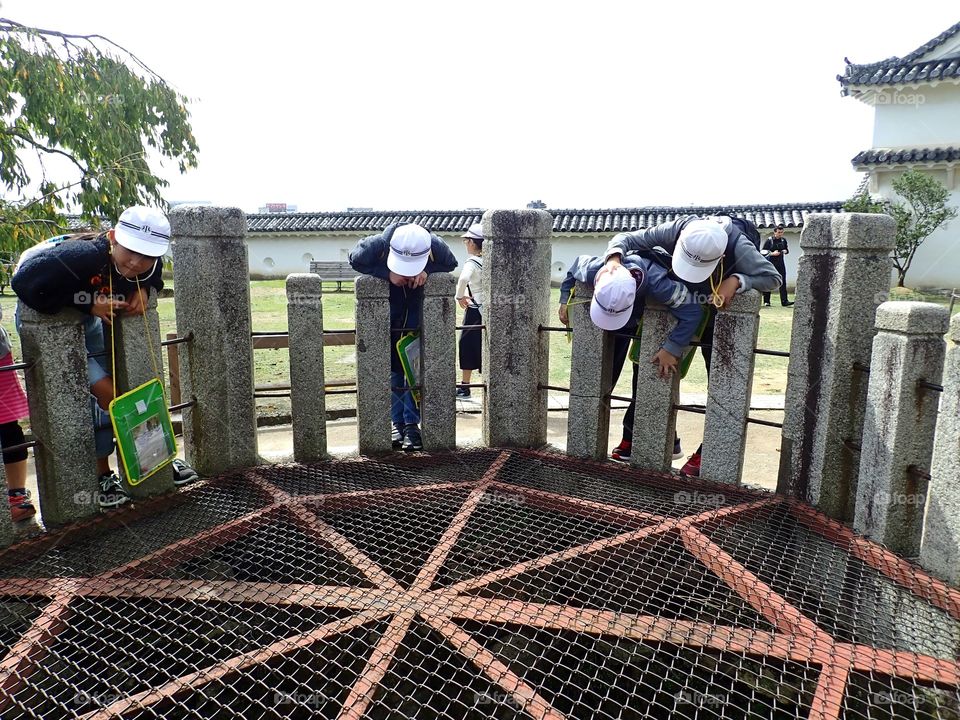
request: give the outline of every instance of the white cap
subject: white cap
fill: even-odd
[[[590,309],[590,315],[593,322],[602,329],[610,331],[621,329],[630,320],[636,296],[638,285],[636,280],[628,268],[621,266],[612,271],[603,273],[596,282]]]
[[[416,224],[405,224],[397,227],[390,239],[390,249],[387,260],[387,265],[390,270],[401,276],[412,277],[421,273],[426,267],[431,249],[431,235],[427,230]]]
[[[726,250],[728,237],[721,225],[717,221],[701,219],[689,222],[680,233],[673,255],[672,268],[677,277],[687,282],[698,283],[705,281],[713,272]]]
[[[482,223],[473,223],[470,227],[461,237],[464,238],[483,241]]]
[[[168,250],[170,241],[170,225],[164,213],[157,209],[144,206],[134,206],[125,210],[121,215],[114,229],[116,242],[123,247],[143,255],[151,257],[160,257]]]

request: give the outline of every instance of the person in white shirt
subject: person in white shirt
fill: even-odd
[[[481,223],[475,223],[462,235],[468,256],[459,277],[455,297],[460,307],[465,309],[463,326],[482,326],[481,308],[483,303],[482,268],[482,250],[483,236]],[[473,370],[481,372],[481,363],[482,331],[480,327],[466,327],[462,330],[459,345],[459,362],[462,373],[462,383],[456,392],[457,397],[471,397],[469,386]]]

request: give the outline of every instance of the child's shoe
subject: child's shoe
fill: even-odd
[[[421,433],[418,425],[412,424],[406,426],[402,445],[402,450],[406,452],[419,451],[423,449]]]
[[[462,385],[457,387],[456,394],[456,398],[469,398],[471,395],[470,388]]]
[[[675,437],[673,454],[672,459],[675,460],[679,459],[683,457],[683,453],[680,439],[679,437]]]
[[[393,449],[400,449],[403,443],[404,436],[403,429],[398,425],[394,423],[392,426],[391,440]]]
[[[13,490],[8,490],[8,498],[12,521],[17,522],[30,518],[36,514],[36,509],[31,500],[30,492],[25,489],[17,489]]]
[[[129,501],[129,497],[125,491],[122,483],[118,475],[111,471],[100,476],[98,479],[99,492],[98,499],[99,506],[103,509],[107,509],[117,507]]]
[[[174,485],[179,487],[196,480],[199,476],[196,470],[187,465],[183,460],[177,458],[172,461],[172,466],[174,473]]]
[[[701,468],[701,453],[699,450],[692,455],[691,455],[680,471],[682,474],[693,477],[699,477]]]
[[[622,440],[618,446],[614,448],[611,454],[611,459],[621,462],[629,462],[631,455],[632,442],[628,440]]]

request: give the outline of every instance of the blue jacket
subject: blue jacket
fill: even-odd
[[[640,279],[631,317],[623,327],[634,327],[643,315],[647,296],[666,306],[678,322],[663,345],[664,349],[676,357],[681,357],[685,348],[691,341],[700,322],[702,310],[695,297],[684,284],[671,278],[667,270],[652,260],[634,255],[627,255],[622,258],[622,264]],[[576,258],[561,285],[560,296],[561,305],[566,303],[577,280],[592,286],[596,274],[605,264],[604,258],[587,255],[581,255]]]
[[[375,276],[389,281],[389,270],[386,263],[389,252],[390,240],[395,230],[402,223],[396,223],[389,226],[380,234],[369,236],[359,241],[349,254],[348,259],[353,269],[360,273]],[[390,327],[395,329],[406,328],[420,328],[421,322],[423,287],[413,289],[395,286],[391,283],[389,287]],[[431,233],[431,251],[425,270],[429,274],[437,272],[450,272],[456,268],[458,263],[452,252],[442,239]],[[398,330],[392,333],[392,369],[400,371],[399,359],[396,355],[396,343],[402,333]]]
[[[720,217],[719,221],[729,238],[723,261],[723,279],[733,276],[739,277],[741,286],[738,293],[751,289],[766,292],[778,289],[782,281],[779,273],[754,245],[728,218]],[[661,247],[673,254],[682,229],[691,221],[701,219],[697,216],[690,215],[649,228],[630,233],[620,233],[612,238],[602,259],[607,260],[613,254],[619,253],[624,256],[631,252]],[[691,289],[709,293],[709,279],[705,283],[690,285]]]

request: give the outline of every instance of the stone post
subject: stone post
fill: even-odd
[[[751,290],[735,296],[729,307],[718,311],[715,323],[711,369],[708,386],[702,457],[701,478],[739,485],[743,466],[755,360],[755,351],[758,334],[761,297],[759,292]]]
[[[661,472],[670,472],[672,461],[676,421],[675,405],[679,397],[679,375],[675,374],[672,381],[660,378],[658,368],[649,361],[660,349],[678,322],[663,306],[648,302],[644,311],[642,336],[639,350],[638,377],[635,398],[635,414],[630,464],[636,466]]]
[[[592,322],[589,311],[593,288],[578,281],[574,293],[575,301],[569,308],[569,318],[573,333],[571,359],[569,406],[568,418],[576,418],[576,422],[567,422],[567,455],[601,460],[606,459],[610,417],[610,402],[607,397],[611,391],[610,375],[612,370],[613,336],[603,331]],[[631,373],[630,363],[627,359],[624,370]]]
[[[248,255],[245,241],[246,219],[241,209],[208,206],[180,205],[169,214],[173,241],[177,328],[182,337],[192,332],[193,340],[180,346],[182,396],[185,401],[195,400],[195,406],[183,410],[184,447],[187,458],[201,475],[217,474],[231,468],[248,467],[258,464],[256,430]]]
[[[14,538],[12,518],[8,511],[0,511],[0,548],[8,547],[12,542]],[[0,463],[0,487],[6,488],[6,478],[4,469],[2,463]]]
[[[116,353],[114,370],[118,396],[157,377],[163,385],[164,374],[156,291],[151,288],[145,315],[121,315],[114,322],[112,328]],[[161,494],[175,489],[172,465],[168,465],[133,487],[124,479],[126,491],[135,499]],[[107,328],[107,344],[111,329]]]
[[[546,443],[547,425],[547,391],[539,387],[548,383],[549,336],[539,330],[549,319],[552,215],[542,210],[490,210],[483,215],[484,243],[483,283],[488,290],[484,316],[486,328],[482,362],[487,380],[487,390],[484,394],[483,425],[484,444],[493,447],[540,447]]]
[[[920,559],[922,565],[952,584],[960,587],[960,485],[957,480],[960,476],[960,313],[952,318],[949,335],[949,344],[942,379],[943,391],[941,395],[930,473],[929,496]]]
[[[891,267],[889,256],[895,244],[895,222],[887,215],[847,213],[808,215],[800,242],[804,252],[799,263],[786,397],[778,492],[808,501],[833,518],[851,520],[860,458],[844,442],[860,440],[866,397],[866,377],[854,370],[855,363],[867,364],[870,358],[875,310],[889,290]]]
[[[421,416],[423,444],[426,451],[454,450],[456,446],[456,303],[454,297],[456,290],[456,280],[448,273],[436,273],[428,276],[424,289],[422,320]]]
[[[362,274],[355,281],[356,304],[355,309],[356,337],[358,446],[360,455],[372,455],[388,452],[392,449],[391,440],[391,383],[390,379],[391,345],[389,296],[389,284],[386,280]]]
[[[937,304],[914,302],[885,302],[876,310],[877,335],[873,342],[854,517],[854,530],[888,546],[896,554],[913,557],[919,555],[928,482],[907,471],[912,466],[926,472],[930,465],[939,401],[938,394],[917,385],[920,380],[939,383],[942,374],[945,345],[943,337],[949,326],[948,309]]]
[[[292,423],[294,457],[297,463],[316,462],[327,457],[324,367],[323,317],[322,304],[322,281],[318,275],[310,273],[290,274],[286,280]]]
[[[35,453],[40,509],[45,526],[54,526],[69,523],[98,513],[96,471],[96,455],[89,383],[81,314],[71,308],[52,315],[43,315],[22,304],[20,308],[22,350],[23,360],[34,364],[25,373],[31,427],[37,442]]]

